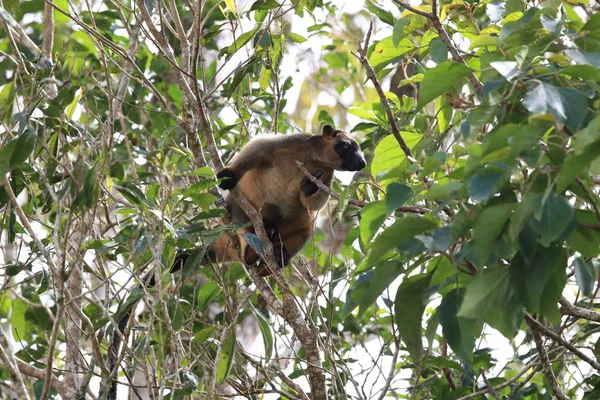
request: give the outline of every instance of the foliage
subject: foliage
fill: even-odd
[[[0,277],[0,396],[84,398],[88,390],[105,398],[110,380],[108,350],[118,320],[136,311],[126,331],[119,390],[124,399],[128,390],[160,398],[222,398],[233,394],[247,398],[396,398],[431,399],[510,398],[519,399],[600,398],[598,314],[595,310],[600,242],[600,15],[596,4],[585,0],[513,1],[428,0],[414,8],[395,0],[343,6],[343,1],[303,0],[118,2],[4,1],[0,7],[0,210],[4,264]],[[366,170],[351,177],[340,173],[331,188],[339,194],[322,213],[314,238],[282,276],[290,286],[270,277],[268,291],[243,265],[219,266],[203,262],[206,245],[237,226],[228,223],[214,173],[255,134],[317,132],[326,122],[353,133],[370,161]],[[304,317],[292,321],[274,299],[293,302]],[[169,273],[178,251],[190,252],[182,273]],[[306,345],[306,337],[319,345],[321,361]],[[137,287],[148,273],[155,279],[155,287]],[[316,391],[319,374],[324,374],[326,397]],[[316,358],[322,372],[309,371]]]

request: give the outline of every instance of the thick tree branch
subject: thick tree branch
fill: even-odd
[[[452,57],[454,61],[466,65],[467,64],[445,29],[442,24],[437,11],[437,0],[432,0],[432,12],[428,13],[414,8],[403,1],[399,0],[392,0],[398,5],[414,13],[428,18]],[[483,92],[483,85],[472,71],[467,76],[473,86],[478,97],[481,97]]]
[[[551,363],[549,358],[541,336],[540,331],[537,324],[533,323],[530,318],[526,318],[526,321],[529,326],[532,333],[538,352],[542,365],[544,374],[550,386],[552,392],[555,397],[560,400],[567,400],[567,398],[560,387],[553,372]]]
[[[43,22],[44,28],[44,36],[41,48],[42,59],[53,63],[53,58],[52,54],[54,39],[54,34],[55,24],[54,17],[53,0],[49,0],[45,3],[44,12]]]
[[[569,302],[566,298],[562,297],[559,301],[562,307],[560,309],[561,314],[566,315],[582,318],[587,320],[596,322],[600,322],[600,313],[595,311],[575,306]]]
[[[374,70],[367,59],[367,51],[369,44],[370,38],[373,28],[373,23],[371,22],[364,44],[361,48],[359,43],[358,54],[352,53],[360,62],[363,66],[369,79],[373,84],[377,92],[389,122],[392,134],[396,139],[410,163],[415,161],[410,149],[402,137],[399,130],[394,116],[384,92],[377,78]]]

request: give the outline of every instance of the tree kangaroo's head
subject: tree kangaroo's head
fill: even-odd
[[[358,171],[363,169],[366,165],[366,161],[358,143],[345,132],[335,129],[328,124],[323,127],[322,135],[324,147],[321,155],[324,162],[328,164],[332,168],[336,170],[349,171]]]

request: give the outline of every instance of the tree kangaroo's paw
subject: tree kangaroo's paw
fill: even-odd
[[[306,176],[302,179],[301,184],[301,189],[303,193],[307,196],[309,196],[315,194],[318,190],[319,189],[316,183],[311,182],[310,178]],[[320,180],[323,174],[321,170],[318,170],[312,175],[316,178]]]

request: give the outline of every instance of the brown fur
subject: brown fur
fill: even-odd
[[[315,217],[319,210],[325,206],[329,198],[329,194],[321,190],[306,195],[301,186],[305,175],[297,166],[295,161],[301,161],[307,170],[315,176],[320,175],[321,182],[330,187],[334,170],[343,170],[344,159],[346,159],[346,169],[349,161],[352,170],[362,169],[366,163],[357,143],[345,133],[326,126],[322,134],[313,136],[300,134],[286,135],[265,135],[251,140],[233,160],[231,165],[216,176],[231,178],[221,182],[222,189],[237,186],[249,202],[260,212],[267,230],[273,232],[272,239],[277,258],[281,266],[286,265],[291,257],[298,253],[304,246],[312,235]],[[223,262],[242,261],[235,249],[235,236],[225,235],[210,246],[208,254],[212,261]],[[253,232],[253,227],[238,230],[238,234],[243,260],[246,264],[252,264],[258,260],[258,255],[249,247],[241,236],[244,232]],[[241,224],[248,222],[248,218],[232,199],[226,198],[234,222]],[[344,141],[353,148],[344,152],[336,151],[336,145]]]

